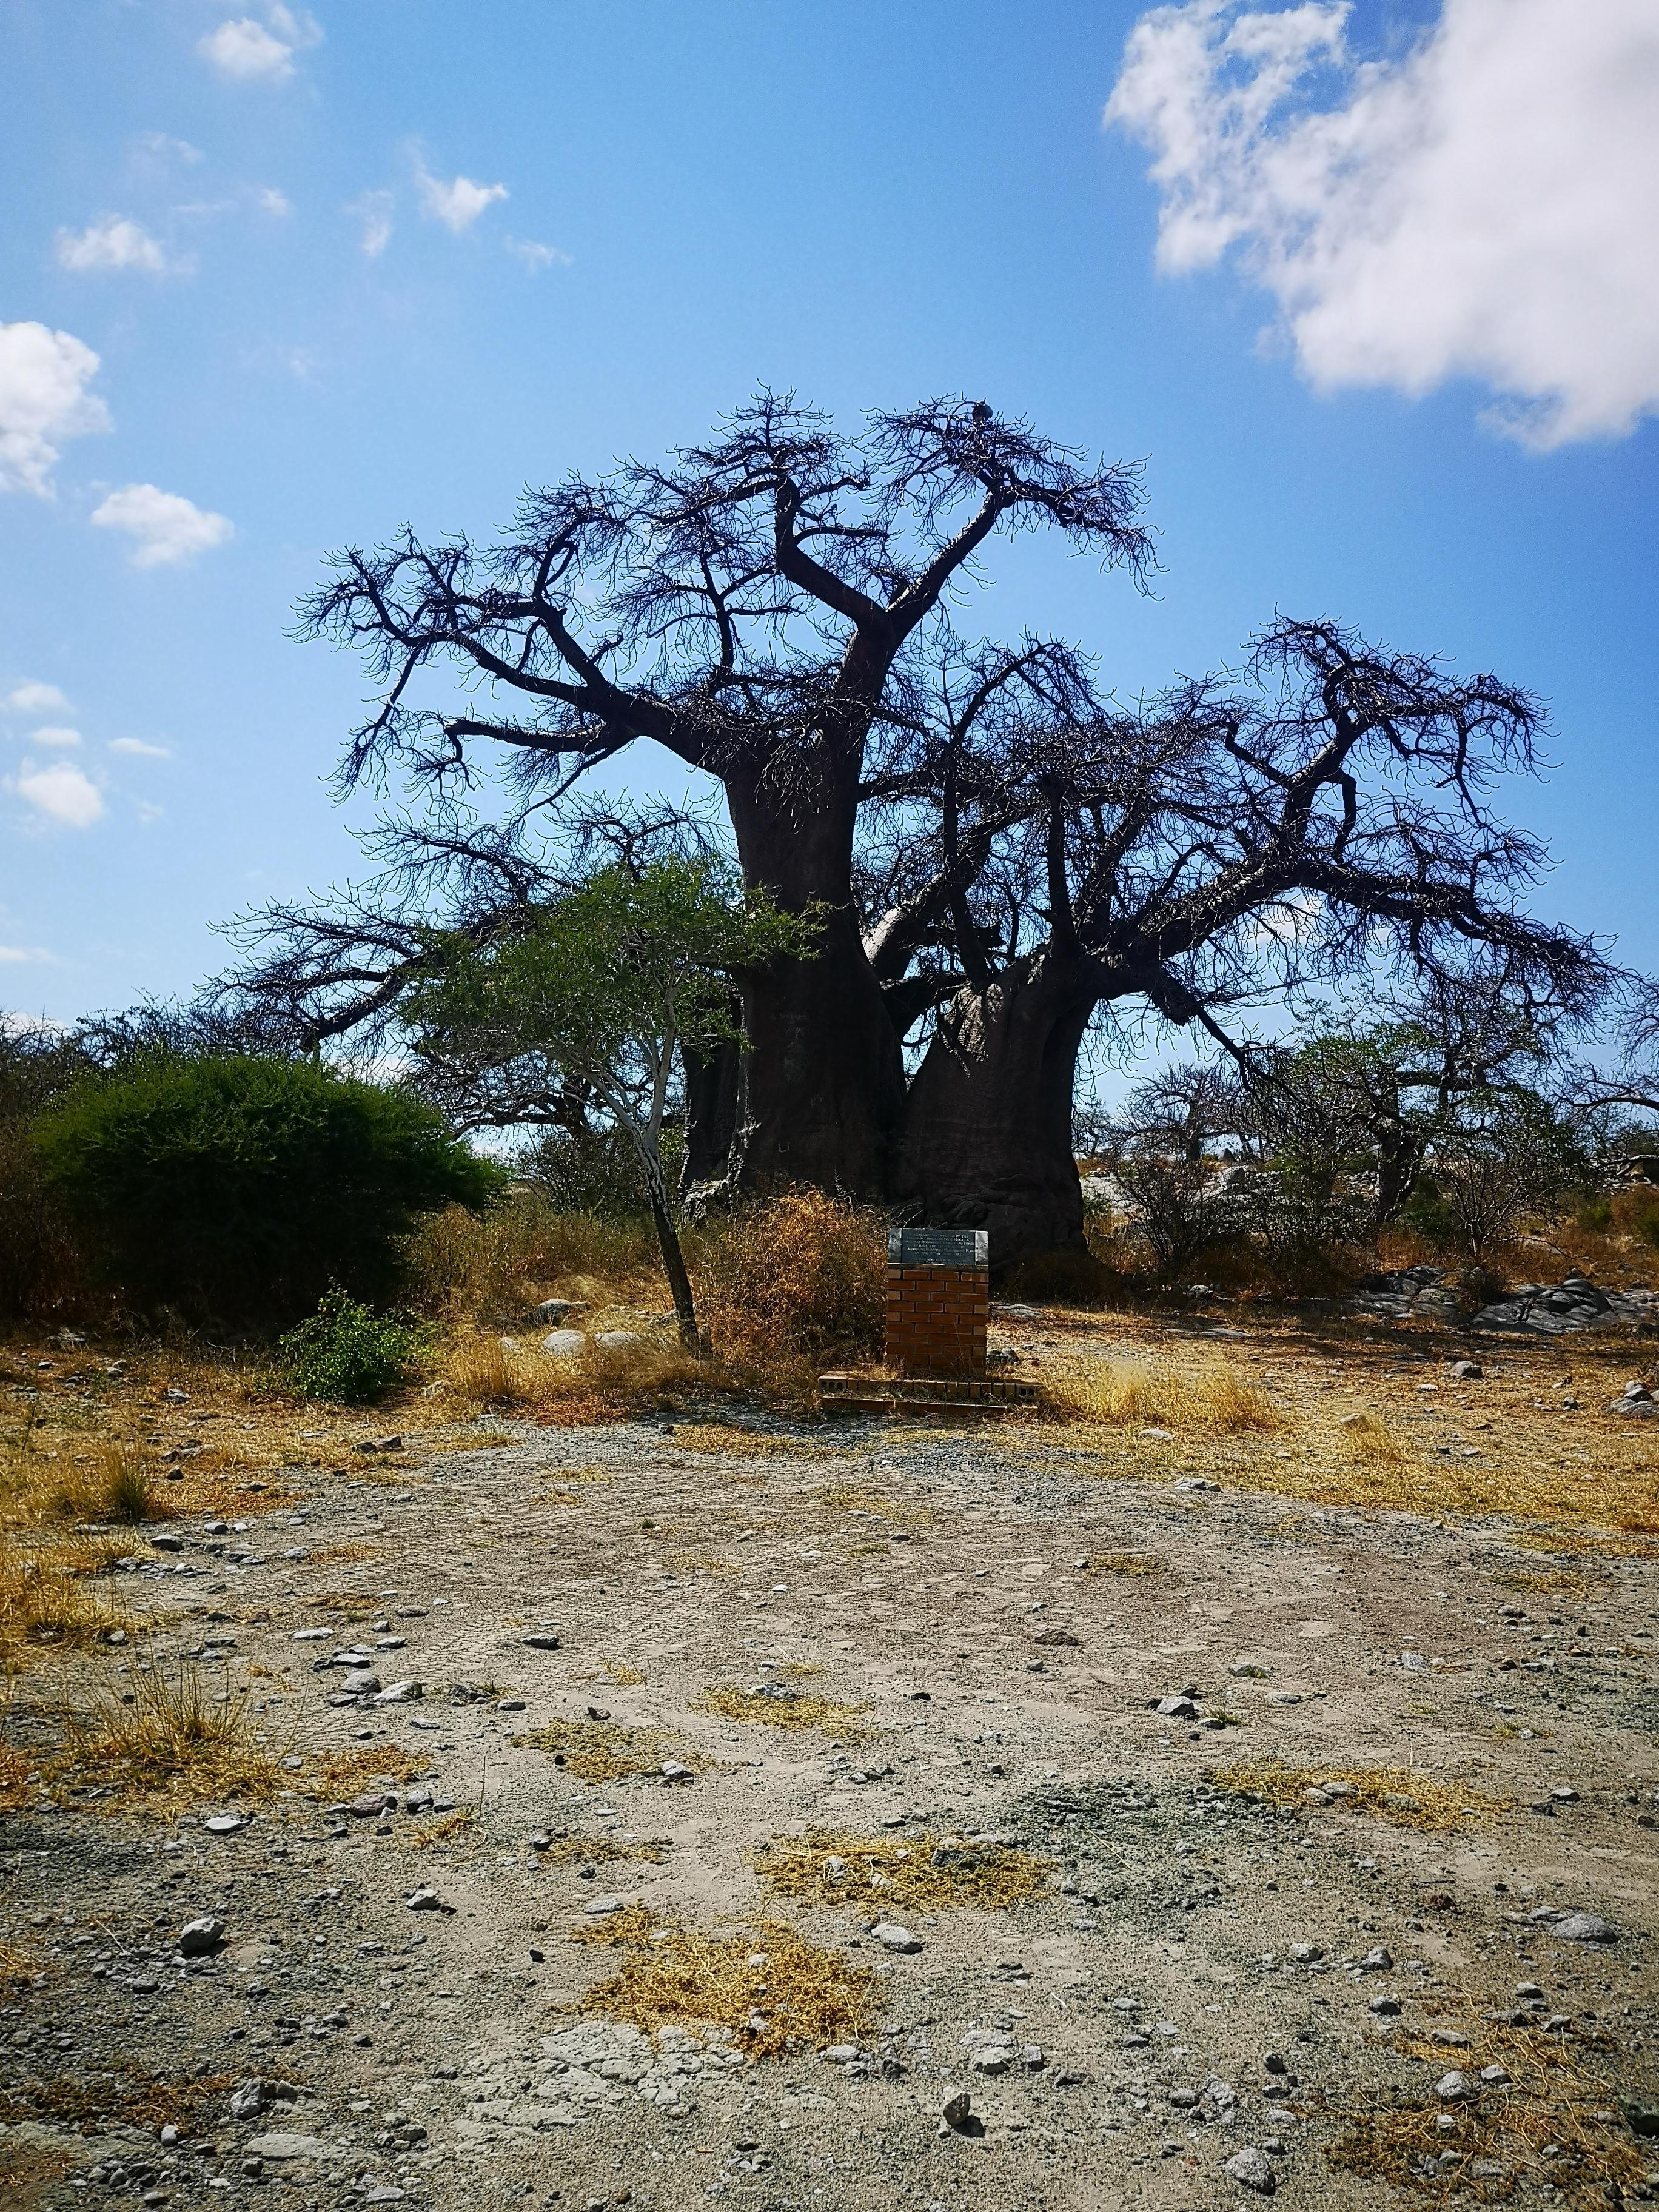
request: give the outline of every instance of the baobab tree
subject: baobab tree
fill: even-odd
[[[1519,902],[1543,860],[1538,842],[1497,819],[1487,796],[1497,776],[1533,768],[1542,712],[1531,696],[1487,675],[1459,681],[1425,658],[1381,651],[1331,622],[1279,621],[1256,640],[1242,672],[1184,685],[1142,711],[1036,715],[920,732],[888,762],[885,840],[915,878],[954,887],[946,905],[956,984],[940,1000],[908,1104],[889,1197],[928,1221],[988,1225],[1001,1262],[1080,1238],[1083,1204],[1071,1146],[1078,1048],[1100,1008],[1133,1000],[1237,1052],[1226,1018],[1274,986],[1376,979],[1390,967],[1429,975],[1483,946],[1556,1004],[1584,1010],[1607,984],[1607,969],[1587,939],[1529,918]]]
[[[822,415],[766,392],[730,417],[710,444],[526,494],[514,529],[493,546],[403,534],[375,550],[346,549],[301,610],[301,633],[359,649],[379,690],[374,708],[354,734],[339,772],[344,787],[396,777],[450,793],[477,775],[481,751],[495,753],[528,801],[556,793],[644,738],[723,786],[744,883],[790,914],[820,913],[816,959],[778,957],[750,969],[740,981],[746,1054],[731,1161],[733,1186],[754,1192],[798,1181],[879,1198],[905,1106],[902,1043],[859,924],[852,879],[857,814],[872,733],[903,720],[950,600],[993,537],[1041,526],[1139,580],[1152,562],[1136,466],[1092,463],[980,402],[933,399],[903,413],[872,415],[855,436],[837,435]]]

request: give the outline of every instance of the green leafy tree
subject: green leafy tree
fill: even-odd
[[[522,1118],[560,1096],[580,1091],[599,1104],[632,1144],[684,1341],[694,1350],[699,1343],[693,1294],[669,1202],[661,1152],[665,1122],[677,1100],[685,1054],[709,1056],[724,1045],[744,1042],[735,1010],[734,980],[774,959],[812,957],[818,917],[785,915],[762,894],[743,891],[733,872],[718,858],[697,855],[664,858],[641,866],[611,863],[495,940],[483,945],[458,933],[441,946],[435,973],[410,989],[400,1010],[430,1086],[465,1112],[467,1099],[486,1095],[491,1120]]]
[[[355,1295],[378,1299],[397,1281],[400,1242],[421,1213],[454,1202],[481,1208],[500,1186],[502,1173],[455,1138],[439,1110],[408,1092],[345,1078],[315,1062],[233,1055],[200,1057],[161,1052],[143,1056],[112,1074],[90,1077],[33,1128],[46,1172],[113,1281],[141,1307],[171,1310],[191,1320],[245,1325],[289,1322],[312,1309],[333,1282]]]

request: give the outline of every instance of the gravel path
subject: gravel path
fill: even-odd
[[[1633,2134],[1616,2100],[1659,2089],[1654,1999],[1659,1725],[1653,1562],[1620,1558],[1571,1597],[1505,1583],[1550,1563],[1492,1527],[1293,1507],[1265,1493],[1102,1477],[1089,1457],[988,1430],[757,1425],[753,1435],[647,1426],[543,1431],[307,1492],[295,1507],[137,1555],[123,1587],[133,1602],[191,1608],[155,1642],[245,1681],[294,1791],[235,1823],[232,1806],[158,1821],[83,1809],[21,1811],[0,1828],[0,1893],[27,1966],[0,2016],[0,2166],[25,2203],[753,2206],[1079,2212],[1108,2204],[1385,2203],[1402,2187],[1587,2202],[1659,2193],[1659,2142]],[[625,1954],[571,1938],[637,1904],[654,1927],[763,1932],[769,1915],[874,1978],[869,2027],[836,2045],[755,2057],[750,2027],[642,2029],[580,2003]],[[1034,1900],[1006,1909],[873,1911],[867,1899],[767,1899],[754,1866],[769,1839],[818,1830],[992,1856],[1017,1844],[1051,1863]],[[647,1773],[590,1784],[520,1736],[589,1720],[651,1735]],[[759,1725],[693,1706],[718,1688],[864,1709],[864,1734]],[[1442,1831],[1340,1776],[1402,1770],[1474,1808]],[[394,1804],[325,1786],[329,1758],[403,1752]],[[1217,1774],[1269,1761],[1333,1778],[1333,1787],[1241,1792]],[[1551,2087],[1549,2148],[1521,2122],[1534,2078]]]

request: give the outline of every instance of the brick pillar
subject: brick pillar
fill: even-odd
[[[904,1229],[890,1231],[886,1300],[886,1362],[906,1376],[982,1377],[986,1372],[986,1340],[989,1297],[988,1231]]]

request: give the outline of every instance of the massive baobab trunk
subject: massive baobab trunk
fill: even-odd
[[[1071,1133],[1077,1053],[1099,991],[1092,963],[1044,949],[981,985],[964,984],[945,1008],[908,1097],[903,1138],[891,1180],[895,1199],[931,1224],[983,1226],[990,1231],[992,1265],[1000,1270],[1036,1252],[1082,1243],[1084,1209]]]
[[[755,1196],[801,1182],[869,1201],[884,1195],[890,1150],[905,1106],[901,1044],[862,943],[852,895],[852,801],[833,793],[817,806],[771,799],[754,779],[732,775],[726,787],[745,883],[767,890],[785,910],[823,909],[817,956],[809,961],[779,960],[743,979],[744,1025],[751,1048],[742,1056],[739,1101],[726,1179],[732,1190]]]

